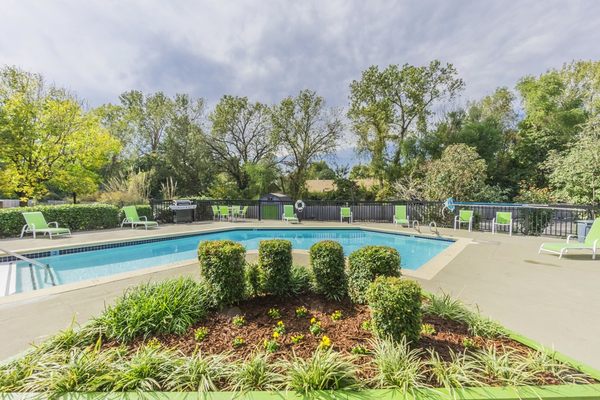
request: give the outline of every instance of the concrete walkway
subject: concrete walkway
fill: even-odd
[[[537,249],[542,241],[559,241],[552,239],[515,236],[439,229],[444,237],[467,237],[474,240],[431,280],[418,279],[424,288],[430,291],[450,293],[473,305],[478,305],[481,311],[512,329],[594,367],[600,368],[600,260],[592,261],[589,254],[560,259],[551,255],[537,255]],[[152,269],[151,273],[60,293],[52,293],[23,300],[4,298],[0,303],[0,359],[12,356],[26,349],[29,343],[42,340],[71,324],[74,319],[81,323],[100,312],[127,288],[140,282],[176,276],[198,276],[197,265],[191,264],[160,270]],[[207,223],[187,225],[166,225],[155,231],[116,230],[75,234],[72,238],[52,239],[1,240],[0,247],[16,251],[127,239],[206,230],[233,225],[226,223]],[[279,222],[235,223],[235,227],[282,226]],[[337,227],[336,223],[306,223],[301,226]],[[354,224],[389,229],[391,224]],[[404,227],[403,232],[415,232]]]

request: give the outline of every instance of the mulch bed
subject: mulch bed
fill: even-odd
[[[284,299],[267,296],[253,298],[231,308],[210,314],[205,320],[194,325],[184,335],[164,335],[156,338],[166,347],[177,349],[188,355],[200,350],[203,354],[216,354],[229,353],[233,359],[241,360],[252,354],[264,351],[264,341],[272,338],[273,331],[278,321],[284,321],[285,333],[278,339],[279,349],[271,355],[274,359],[287,358],[294,356],[309,358],[318,347],[323,335],[330,338],[333,350],[349,354],[354,346],[360,345],[368,348],[373,335],[362,327],[363,322],[371,320],[368,306],[354,304],[348,301],[337,302],[328,300],[318,295],[309,294],[303,296]],[[507,337],[490,339],[470,335],[467,326],[461,323],[424,314],[423,322],[433,325],[436,332],[431,335],[423,335],[415,347],[422,349],[424,358],[428,356],[427,350],[435,350],[443,360],[450,360],[450,351],[461,352],[466,350],[463,344],[464,338],[470,338],[479,349],[494,345],[501,352],[508,349],[524,354],[532,350],[526,346]],[[310,320],[314,317],[319,321],[324,332],[316,337],[309,332]],[[195,341],[194,330],[200,327],[207,328],[209,333],[202,342]],[[245,316],[246,324],[238,328],[231,322],[236,315]],[[357,365],[366,365],[372,360],[370,355],[354,358]],[[373,371],[371,367],[361,369],[360,377],[365,378],[372,376]],[[305,307],[308,311],[308,315],[300,318],[295,315],[298,307]],[[268,316],[268,311],[273,308],[279,309],[280,318],[274,319]],[[305,335],[301,343],[293,344],[290,337],[300,334]],[[337,321],[332,320],[331,315],[338,310],[342,312],[343,318]],[[233,346],[234,338],[243,338],[245,343],[237,348]],[[549,376],[543,384],[557,384],[553,377]],[[131,344],[132,351],[144,343],[140,340]],[[109,347],[117,343],[106,343]]]

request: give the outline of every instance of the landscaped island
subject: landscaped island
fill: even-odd
[[[582,372],[547,350],[530,348],[493,321],[469,309],[449,296],[424,293],[416,282],[400,277],[400,256],[395,249],[379,246],[368,246],[354,252],[346,260],[340,243],[325,240],[311,246],[311,269],[292,265],[291,242],[283,240],[267,240],[260,243],[258,263],[245,264],[245,247],[231,241],[205,241],[200,244],[198,252],[202,280],[180,279],[142,285],[131,290],[82,328],[63,331],[20,358],[2,366],[0,372],[0,392],[41,392],[51,394],[74,392],[97,392],[170,391],[183,392],[287,390],[301,394],[310,394],[320,390],[400,389],[400,395],[427,390],[455,390],[480,387],[564,385],[588,385],[598,383],[596,375]]]

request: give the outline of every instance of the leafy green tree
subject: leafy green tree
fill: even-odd
[[[120,142],[103,129],[96,115],[84,111],[78,101],[64,90],[45,84],[41,76],[23,71],[13,67],[5,67],[0,72],[0,161],[3,165],[0,175],[0,186],[4,192],[14,193],[24,201],[31,198],[39,199],[48,193],[48,188],[52,187],[64,193],[87,194],[96,191],[100,178],[99,173],[103,166],[109,162],[112,155],[120,151]]]
[[[163,167],[158,171],[159,177],[162,181],[169,177],[177,182],[178,192],[180,196],[198,195],[206,190],[212,182],[214,176],[217,172],[212,154],[204,142],[205,133],[202,126],[205,105],[203,99],[192,99],[189,95],[177,94],[174,100],[173,112],[169,125],[166,130],[166,136],[159,149],[163,163],[161,163]]]
[[[309,168],[307,174],[307,179],[312,179],[331,180],[336,178],[336,172],[328,165],[326,161],[322,160],[312,162]]]
[[[373,173],[368,165],[359,164],[355,164],[351,169],[349,174],[349,178],[352,179],[364,179],[371,178],[373,177]]]
[[[309,166],[317,159],[326,154],[333,152],[342,136],[343,124],[337,112],[326,108],[325,100],[313,91],[303,90],[295,97],[289,97],[285,99],[273,109],[272,120],[274,133],[278,139],[286,156],[283,162],[288,172],[288,194],[293,198],[297,198],[304,192]]]
[[[451,64],[442,65],[440,61],[434,60],[427,66],[414,66],[406,64],[401,67],[397,65],[391,65],[380,71],[377,66],[372,66],[363,72],[360,80],[351,82],[350,106],[348,116],[352,122],[352,127],[358,138],[358,150],[370,154],[372,169],[382,184],[384,177],[383,173],[388,162],[398,165],[402,162],[404,140],[412,134],[426,132],[428,119],[432,116],[435,103],[443,99],[451,99],[460,92],[464,84]]]
[[[581,204],[600,203],[600,118],[596,117],[586,123],[575,141],[570,144],[567,149],[560,153],[555,151],[550,154],[545,164],[550,172],[549,178],[551,186],[554,190],[554,195],[564,201]]]
[[[214,159],[218,161],[221,169],[227,172],[236,183],[240,192],[247,191],[251,183],[247,168],[247,164],[256,164],[260,162],[265,166],[276,159],[273,156],[277,144],[273,139],[271,132],[271,121],[268,107],[258,102],[252,103],[245,97],[226,96],[222,97],[209,118],[212,123],[212,128],[205,141],[212,153]]]
[[[481,159],[474,148],[463,144],[455,144],[447,147],[443,152],[441,158],[433,161],[428,165],[424,183],[424,194],[426,199],[439,201],[451,197],[464,201],[478,200],[479,193],[486,188],[486,171],[487,167],[485,161]]]
[[[525,180],[538,187],[547,187],[547,177],[542,165],[550,151],[562,151],[575,138],[578,131],[578,126],[586,121],[588,117],[588,111],[584,108],[585,103],[578,76],[568,66],[562,70],[551,70],[537,77],[527,76],[518,83],[517,88],[522,98],[525,117],[520,123],[514,154],[519,180]]]

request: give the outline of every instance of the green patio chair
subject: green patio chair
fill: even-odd
[[[542,243],[539,250],[538,254],[542,252],[542,251],[555,254],[559,254],[559,259],[570,250],[592,250],[592,258],[594,261],[600,247],[600,218],[596,218],[593,223],[583,242],[571,242],[572,239],[578,236],[574,235],[568,235],[566,243]]]
[[[239,211],[239,217],[243,219],[246,219],[247,214],[248,206],[243,206]]]
[[[350,207],[341,207],[340,210],[340,222],[344,222],[343,221],[344,218],[348,218],[348,222],[351,223],[353,222],[353,215]]]
[[[512,235],[512,213],[510,212],[496,212],[496,216],[492,221],[492,234],[495,234],[498,226],[507,226],[509,229],[509,235]]]
[[[471,232],[474,218],[474,215],[473,210],[460,210],[459,215],[455,216],[454,223],[454,230],[456,230],[458,225],[458,229],[460,229],[461,224],[467,224],[468,226],[468,231]]]
[[[225,205],[221,206],[219,206],[219,216],[221,221],[224,220],[229,220],[230,216],[229,207]]]
[[[284,205],[283,208],[284,208],[282,216],[282,220],[286,222],[296,223],[300,222],[299,221],[295,212],[294,211],[294,206],[292,205]]]
[[[125,217],[121,224],[121,229],[126,224],[131,224],[132,229],[139,225],[143,225],[146,230],[150,227],[158,227],[158,223],[155,221],[149,221],[146,216],[139,217],[137,210],[135,206],[127,206],[122,208],[123,213],[124,211]]]
[[[211,207],[213,215],[213,220],[215,220],[219,219],[220,215],[218,206],[216,205],[211,205]]]
[[[231,207],[231,215],[233,220],[237,219],[239,216],[241,208],[241,206],[237,205],[235,205]]]
[[[67,228],[59,228],[57,222],[53,222],[47,223],[44,216],[41,212],[23,212],[22,214],[26,222],[22,229],[21,234],[21,239],[27,233],[32,233],[35,240],[37,233],[43,233],[44,235],[48,234],[52,240],[53,236],[66,235],[71,235],[71,231]],[[52,223],[55,227],[51,227]]]
[[[410,222],[409,218],[407,214],[407,209],[406,205],[396,205],[395,208],[394,221],[393,221],[395,224],[406,225],[410,226]]]

